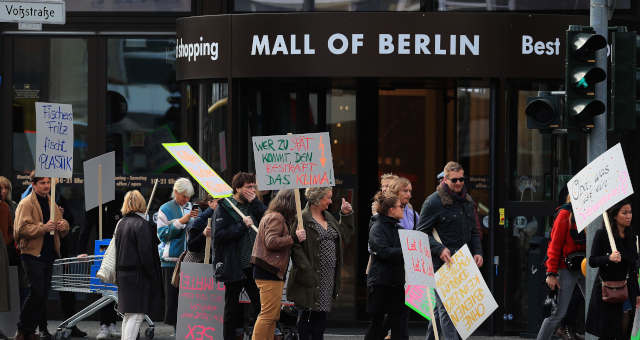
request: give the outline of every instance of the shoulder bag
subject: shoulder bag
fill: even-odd
[[[118,226],[122,219],[120,219],[117,224],[114,230],[113,236],[105,252],[101,263],[100,268],[96,274],[97,278],[106,283],[115,284],[116,282],[116,251],[115,246],[116,234]]]

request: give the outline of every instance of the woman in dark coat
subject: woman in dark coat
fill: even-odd
[[[586,330],[602,339],[629,339],[623,335],[623,305],[627,304],[631,308],[631,300],[637,306],[638,286],[636,267],[637,256],[635,237],[631,228],[632,213],[630,202],[623,201],[608,210],[609,219],[617,250],[612,253],[605,228],[597,230],[589,259],[589,265],[599,269],[592,293],[586,324]],[[602,281],[621,281],[626,279],[629,298],[626,303],[607,303],[602,300]]]
[[[389,315],[389,322],[393,339],[408,339],[408,310],[404,303],[404,286],[405,282],[404,263],[401,245],[398,230],[404,228],[398,223],[404,216],[403,205],[397,196],[387,193],[379,193],[376,197],[378,212],[378,218],[371,228],[369,234],[369,245],[371,249],[372,259],[370,270],[367,277],[368,297],[368,312],[372,317],[371,324],[368,329],[364,340],[383,340],[387,332],[384,323],[385,315]]]
[[[155,235],[155,230],[147,220],[144,214],[146,210],[145,200],[138,190],[128,191],[125,197],[121,211],[123,216],[118,225],[115,233],[116,243],[116,277],[118,288],[118,311],[124,314],[122,325],[122,340],[135,340],[137,336],[145,314],[150,314],[155,310],[162,309],[161,299],[162,289],[162,279],[159,256],[157,250],[158,239]]]

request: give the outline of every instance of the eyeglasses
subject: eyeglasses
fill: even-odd
[[[464,177],[461,177],[457,178],[450,178],[449,180],[453,183],[457,183],[458,181],[462,183],[464,183],[465,179]]]

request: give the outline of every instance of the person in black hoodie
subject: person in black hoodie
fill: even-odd
[[[611,207],[608,212],[611,228],[617,251],[612,251],[605,228],[598,230],[595,235],[589,259],[589,266],[600,269],[593,287],[586,323],[586,331],[603,339],[628,339],[629,335],[624,335],[625,331],[623,325],[623,304],[637,305],[638,290],[637,269],[636,265],[638,258],[636,247],[636,238],[630,226],[632,218],[631,203],[624,200]],[[628,292],[628,300],[623,303],[610,303],[602,301],[602,281],[622,281],[626,280]],[[629,323],[627,319],[627,327]]]
[[[387,313],[390,319],[392,338],[396,340],[403,339],[408,339],[408,310],[404,303],[404,288],[405,280],[404,263],[398,230],[403,228],[397,223],[405,215],[399,198],[390,194],[379,193],[376,198],[378,213],[378,217],[372,226],[369,233],[369,244],[372,256],[370,269],[367,277],[368,297],[368,312],[372,317],[371,324],[368,329],[364,340],[379,340],[384,339],[386,332],[383,321]]]
[[[193,225],[187,227],[187,246],[188,252],[183,261],[186,262],[196,262],[200,263],[204,261],[205,252],[206,238],[212,236],[211,228],[208,224],[209,218],[213,218],[214,213],[218,205],[219,199],[214,198],[210,195],[207,195],[206,201],[202,203],[206,203],[206,209],[203,210],[194,221]],[[201,210],[204,208],[200,202]]]

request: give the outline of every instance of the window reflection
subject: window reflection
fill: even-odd
[[[297,11],[420,11],[420,0],[235,0],[235,10],[242,12]]]
[[[563,1],[551,0],[436,0],[438,11],[513,11],[536,10],[589,10],[589,0],[567,0]],[[618,0],[615,5],[617,9],[630,9],[631,4],[631,0]]]

